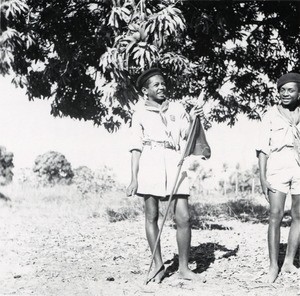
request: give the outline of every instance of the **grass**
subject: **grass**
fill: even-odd
[[[191,221],[193,228],[223,228],[215,222],[221,219],[236,219],[244,222],[263,223],[267,223],[268,219],[268,205],[258,203],[257,199],[246,197],[232,197],[228,198],[212,196],[201,197],[201,202],[197,196],[191,196],[189,208],[190,211]],[[135,219],[141,215],[144,215],[143,202],[141,198],[126,198],[124,197],[120,200],[114,199],[114,203],[110,203],[106,211],[107,219],[111,222],[116,222],[128,219]],[[166,210],[167,203],[161,203],[160,210],[160,216],[163,216]],[[169,214],[168,221],[172,220],[172,214]]]
[[[131,220],[140,218],[144,216],[144,211],[143,200],[139,197],[126,197],[124,190],[109,191],[98,194],[83,195],[75,186],[62,185],[58,185],[51,187],[35,187],[25,184],[14,183],[2,188],[1,193],[9,200],[0,199],[12,207],[19,208],[29,208],[34,211],[46,210],[47,215],[56,215],[69,216],[74,215],[92,218],[102,218],[109,222],[117,222],[125,220]],[[203,196],[192,195],[189,200],[192,226],[195,228],[216,228],[221,227],[218,221],[226,219],[236,219],[244,222],[261,223],[267,223],[268,219],[268,204],[259,196],[252,197],[244,195],[239,197],[233,196],[225,197],[217,193],[216,194]],[[283,225],[290,225],[290,211],[286,211]],[[161,203],[160,216],[164,215],[166,208],[166,203]],[[172,220],[172,215],[169,215],[168,220]]]
[[[99,216],[104,214],[101,210],[102,206],[101,205],[102,196],[98,194],[85,198],[74,186],[62,185],[58,185],[51,187],[34,187],[29,185],[15,183],[1,188],[1,192],[10,198],[10,201],[6,204],[16,209],[36,211],[43,212],[50,216],[52,215],[71,216],[77,215],[78,216],[92,216],[94,212],[99,212]]]
[[[100,193],[95,193],[87,195],[82,193],[76,186],[70,185],[57,185],[50,187],[37,187],[29,184],[16,182],[1,188],[0,192],[5,198],[0,199],[5,204],[16,209],[25,209],[33,211],[44,211],[49,216],[53,215],[86,217],[93,218],[102,218],[110,222],[115,222],[135,218],[143,213],[143,205],[141,199],[137,198],[127,198],[122,190],[108,191],[104,191]]]

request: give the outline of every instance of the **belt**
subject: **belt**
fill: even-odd
[[[143,145],[145,145],[153,147],[163,147],[163,148],[175,150],[174,144],[173,146],[170,142],[166,141],[159,141],[149,140],[145,140],[144,142],[143,140]]]

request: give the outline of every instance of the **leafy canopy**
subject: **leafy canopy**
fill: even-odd
[[[39,98],[52,100],[51,113],[55,116],[68,116],[78,119],[91,120],[96,124],[103,125],[107,130],[112,131],[131,118],[131,104],[139,98],[134,85],[135,80],[142,70],[152,66],[158,66],[162,68],[167,81],[170,98],[177,99],[198,97],[200,90],[204,90],[211,109],[208,119],[234,124],[238,113],[245,113],[249,118],[258,119],[262,110],[276,100],[274,83],[279,76],[288,71],[300,72],[299,54],[300,42],[300,3],[295,1],[232,1],[115,0],[3,0],[0,5],[1,20],[0,43],[0,72],[5,75],[11,72],[15,75],[14,82],[17,86],[26,87],[29,100]],[[231,90],[224,93],[224,87]]]

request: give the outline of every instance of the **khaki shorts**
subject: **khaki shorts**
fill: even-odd
[[[290,192],[292,195],[296,195],[300,194],[300,167],[297,162],[295,156],[294,151],[290,149],[283,149],[282,151],[276,152],[269,157],[267,164],[267,181],[270,183],[271,187],[281,192],[286,193]]]

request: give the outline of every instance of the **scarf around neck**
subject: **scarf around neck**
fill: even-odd
[[[282,107],[282,105],[277,105],[277,109],[282,116],[289,121],[289,123],[293,124],[294,125],[298,125],[298,124],[300,121],[300,107],[298,107],[293,111],[291,113],[291,111],[287,109]]]
[[[169,102],[170,101],[166,100],[161,104],[159,104],[153,101],[147,100],[145,102],[145,106],[148,111],[158,112],[165,126],[167,126],[167,120],[165,114],[169,107]]]
[[[166,113],[169,107],[169,102],[170,101],[166,100],[161,104],[159,104],[153,101],[147,100],[145,102],[145,106],[146,110],[159,113],[161,119],[165,127],[165,132],[169,142],[176,150],[179,150],[179,148],[175,140],[174,140],[170,126],[168,126],[168,121],[166,115]]]
[[[280,105],[278,105],[277,108],[278,111],[281,116],[289,125],[293,134],[294,140],[294,149],[296,153],[296,160],[299,166],[300,166],[300,132],[297,126],[300,121],[300,107],[298,107],[292,112],[289,111],[284,108]]]

